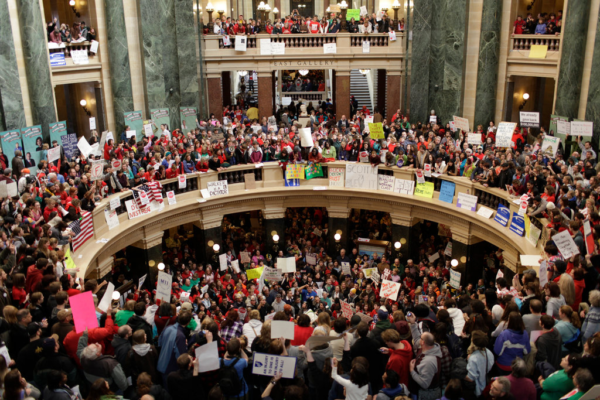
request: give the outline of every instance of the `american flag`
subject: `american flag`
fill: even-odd
[[[141,185],[134,189],[138,190],[134,190],[133,193],[134,198],[139,208],[143,208],[149,205],[152,201],[156,201],[159,203],[163,203],[162,190],[162,185],[158,182],[150,182]],[[147,205],[144,205],[140,197],[140,191],[144,191],[147,195],[149,201]]]
[[[93,225],[93,221],[92,214],[89,212],[81,210],[82,217],[80,220],[76,220],[69,224],[69,228],[74,232],[76,236],[72,240],[73,253],[75,252],[89,239],[93,237],[94,232]]]

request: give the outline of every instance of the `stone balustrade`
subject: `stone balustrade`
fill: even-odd
[[[297,101],[301,99],[308,101],[322,101],[326,100],[326,92],[281,92],[282,97],[291,97],[292,101]]]
[[[449,225],[459,241],[472,236],[488,241],[504,250],[511,269],[515,270],[519,254],[538,254],[545,240],[545,229],[537,246],[510,231],[509,226],[503,227],[491,218],[487,219],[474,212],[458,208],[456,203],[459,192],[478,196],[478,204],[494,209],[500,204],[506,205],[511,211],[511,216],[518,211],[518,207],[507,193],[499,189],[486,188],[463,177],[439,176],[431,178],[436,189],[432,199],[416,196],[409,196],[387,191],[329,187],[328,168],[346,168],[346,162],[334,162],[323,164],[324,177],[300,181],[300,187],[285,187],[282,167],[273,162],[258,166],[250,165],[233,166],[221,172],[196,173],[187,175],[186,189],[179,189],[177,179],[162,180],[163,195],[172,190],[176,193],[176,204],[169,205],[165,199],[164,210],[129,220],[124,202],[132,199],[131,192],[118,193],[98,203],[93,213],[94,227],[94,237],[84,244],[76,256],[77,265],[82,267],[81,275],[91,276],[100,269],[115,252],[157,231],[161,231],[178,225],[210,219],[218,221],[224,214],[268,208],[269,201],[283,201],[286,207],[338,207],[343,203],[348,208],[359,208],[405,214],[407,218],[428,220]],[[226,179],[230,194],[207,199],[203,199],[199,189],[207,189],[207,183]],[[119,226],[109,231],[103,210],[110,209],[110,199],[121,198],[121,205],[117,210],[119,217]],[[379,166],[379,174],[415,181],[414,169]],[[453,182],[456,186],[453,204],[439,201],[439,188],[444,180]],[[255,173],[255,189],[246,190],[245,177],[249,173]],[[546,220],[531,220],[539,229],[546,224]],[[98,239],[107,239],[108,243],[98,245]]]
[[[511,35],[511,44],[510,49],[513,51],[529,51],[532,45],[544,45],[548,46],[548,52],[556,52],[560,51],[561,36],[545,35]]]

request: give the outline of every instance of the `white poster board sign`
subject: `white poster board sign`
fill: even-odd
[[[314,145],[311,130],[311,128],[303,128],[299,130],[299,132],[301,140],[301,146],[304,147],[313,147]]]
[[[540,126],[540,113],[538,112],[526,112],[520,111],[519,116],[520,114],[520,126],[523,127],[528,128],[526,127],[539,128]]]
[[[379,175],[378,178],[378,189],[381,190],[392,192],[394,191],[394,186],[395,180],[394,176],[383,175]]]
[[[572,121],[570,124],[571,135],[576,136],[593,137],[593,122],[589,121]]]
[[[565,260],[569,259],[574,255],[580,254],[579,249],[575,243],[568,230],[552,235],[552,239]]]
[[[461,273],[451,269],[450,272],[450,284],[453,288],[458,289],[460,288],[461,277]]]
[[[222,195],[227,195],[228,193],[228,184],[226,180],[220,180],[222,181],[208,182],[207,184],[207,188],[209,196],[212,197]]]
[[[353,188],[377,190],[378,184],[378,167],[373,167],[367,164],[346,164],[346,173],[345,188]]]
[[[262,353],[254,353],[252,369],[252,374],[267,376],[274,376],[278,373],[282,373],[282,378],[292,379],[295,375],[297,357],[279,356]]]
[[[282,258],[278,257],[277,260],[277,268],[281,270],[284,273],[295,273],[296,271],[296,262],[295,257]]]
[[[501,122],[498,126],[496,133],[496,146],[506,148],[511,147],[512,137],[514,130],[516,126],[516,123],[508,122]]]
[[[380,297],[390,299],[388,300],[396,301],[399,290],[400,290],[401,284],[399,283],[387,280],[383,280],[381,284]]]
[[[242,35],[237,35],[235,38],[235,51],[245,52],[247,48],[247,37]]]
[[[457,117],[459,116],[453,116],[454,126],[459,129],[460,129],[464,132],[468,132],[470,130],[469,126],[469,122],[467,118]]]
[[[172,286],[172,276],[162,271],[158,271],[158,278],[156,294],[156,299],[160,299],[163,301],[170,302]]]
[[[337,48],[336,43],[326,43],[323,45],[324,53],[325,54],[334,54],[337,52]]]

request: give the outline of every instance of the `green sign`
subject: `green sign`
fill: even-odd
[[[141,141],[144,136],[143,127],[143,122],[142,111],[134,111],[130,112],[124,112],[124,122],[126,126],[129,126],[130,130],[136,132],[136,141]],[[115,137],[115,144],[120,141],[120,132],[112,135]]]
[[[308,165],[305,170],[306,172],[306,179],[309,180],[313,178],[319,177],[323,177],[323,173],[322,168],[320,164],[314,164],[314,163]]]
[[[0,137],[1,145],[3,153],[8,159],[9,163],[8,168],[12,165],[12,159],[14,158],[14,154],[16,150],[23,151],[21,140],[21,131],[18,129],[0,133]]]
[[[346,16],[346,20],[349,21],[353,18],[358,22],[360,19],[360,9],[348,9],[347,12]]]
[[[180,107],[181,131],[182,129],[183,134],[187,134],[190,130],[194,130],[196,128],[197,110],[195,107]]]
[[[21,128],[21,135],[25,152],[24,155],[24,164],[26,168],[29,168],[32,175],[37,172],[37,165],[43,158],[46,159],[43,149],[42,126],[37,124],[36,126]],[[53,162],[56,166],[56,161]]]

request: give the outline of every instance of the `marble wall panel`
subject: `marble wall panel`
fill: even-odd
[[[0,36],[2,39],[0,42],[0,98],[2,117],[0,120],[0,131],[12,129],[18,129],[26,126],[25,116],[17,62],[8,5],[7,0],[0,0],[0,20],[4,21],[0,26]]]
[[[595,39],[592,63],[591,72],[591,78],[589,82],[587,102],[585,117],[586,120],[594,122],[594,133],[592,141],[597,147],[600,143],[600,79],[596,78],[600,76],[600,12],[598,18],[598,22],[595,35]]]
[[[191,11],[196,0],[175,0],[175,17],[176,21],[177,49],[179,64],[179,76],[181,103],[182,107],[195,107],[199,111],[199,90],[196,59],[196,46],[194,22],[194,15]]]
[[[428,101],[429,79],[430,50],[432,31],[432,18],[433,0],[414,0],[413,17],[412,58],[410,82],[410,121],[425,121],[429,114]]]

